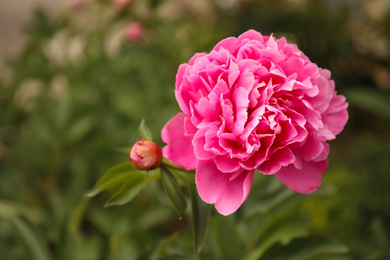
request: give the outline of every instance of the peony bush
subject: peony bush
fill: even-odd
[[[117,149],[129,153],[129,161],[110,167],[85,196],[93,197],[104,191],[112,191],[104,207],[119,206],[135,200],[132,204],[147,210],[147,215],[134,215],[136,219],[161,218],[165,209],[159,205],[170,205],[177,213],[166,241],[172,241],[172,251],[168,252],[158,246],[149,259],[159,259],[166,256],[178,259],[286,259],[286,255],[299,258],[302,252],[313,257],[322,254],[345,254],[347,247],[337,242],[320,237],[308,235],[309,223],[308,219],[298,214],[294,204],[309,197],[297,194],[314,192],[321,184],[321,178],[327,169],[329,148],[327,141],[335,138],[342,130],[348,119],[347,104],[344,97],[337,94],[329,71],[318,67],[293,44],[287,43],[286,39],[260,35],[258,31],[250,30],[237,37],[233,37],[222,40],[208,53],[197,53],[185,64],[180,65],[177,72],[175,95],[181,111],[167,122],[161,131],[161,140],[167,144],[161,149],[153,138],[152,130],[142,120],[138,130],[142,138],[131,147]],[[246,207],[235,216],[226,216],[236,212],[248,197],[251,188],[256,191]],[[180,240],[192,233],[192,252]],[[330,190],[325,187],[317,196],[328,195]],[[276,178],[267,178],[266,175],[274,175],[290,189],[286,189]],[[156,208],[149,200],[153,195],[158,204]],[[145,196],[136,197],[143,190]],[[212,203],[219,214],[214,214]],[[262,173],[255,177],[255,171]],[[162,190],[166,196],[161,196]]]
[[[295,44],[288,43],[285,38],[277,39],[272,36],[264,36],[255,30],[250,30],[237,37],[230,37],[219,42],[210,53],[197,53],[187,63],[180,66],[177,72],[175,94],[181,112],[168,121],[161,132],[162,140],[167,144],[162,151],[164,156],[174,163],[188,170],[196,169],[195,180],[198,193],[205,202],[213,204],[219,213],[228,215],[236,211],[247,198],[251,188],[253,175],[256,170],[266,175],[274,175],[289,188],[297,192],[306,194],[315,191],[321,184],[321,179],[328,166],[329,145],[325,142],[334,139],[343,129],[348,119],[347,104],[344,96],[337,95],[330,71],[320,68],[309,60],[307,56],[299,50]]]

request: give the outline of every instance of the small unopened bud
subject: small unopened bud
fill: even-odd
[[[129,155],[130,160],[133,166],[138,169],[143,170],[152,170],[156,168],[160,165],[162,158],[162,152],[160,148],[155,143],[150,140],[143,139],[136,142],[132,148]]]
[[[86,4],[86,0],[74,0],[70,2],[70,6],[68,7],[73,11],[80,11],[85,7],[87,3]]]
[[[140,41],[143,37],[144,31],[143,27],[139,22],[135,21],[133,21],[128,24],[125,30],[125,35],[128,40],[132,42],[136,42]]]
[[[128,7],[131,4],[132,0],[113,0],[114,5],[120,9],[124,9]]]

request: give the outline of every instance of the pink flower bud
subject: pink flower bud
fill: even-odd
[[[138,169],[143,170],[152,170],[156,168],[160,165],[162,158],[162,152],[160,148],[155,143],[150,140],[143,139],[136,142],[132,148],[129,155],[130,160],[133,166]]]
[[[126,28],[125,33],[127,39],[132,42],[136,42],[140,41],[143,36],[143,26],[138,22],[134,21],[134,22],[129,23]]]
[[[114,5],[119,8],[122,9],[123,9],[129,6],[132,1],[133,0],[113,0]]]
[[[86,4],[86,0],[73,0],[70,4],[69,8],[73,11],[79,11],[83,9],[87,3]]]

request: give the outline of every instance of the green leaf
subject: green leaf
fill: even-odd
[[[68,226],[69,232],[75,237],[79,237],[80,235],[80,227],[82,219],[85,213],[86,209],[88,205],[89,200],[84,198],[79,201],[72,211],[72,212],[69,219]]]
[[[150,130],[150,129],[146,126],[145,121],[143,118],[138,128],[138,130],[140,134],[143,139],[153,140],[151,131]]]
[[[366,256],[365,260],[386,260],[390,259],[390,249],[388,248],[382,248],[374,250],[370,253]],[[320,260],[322,260],[321,258]],[[327,258],[326,260],[328,260]],[[338,260],[337,258],[336,260]]]
[[[4,200],[0,200],[0,218],[7,219],[11,219],[20,215],[23,210],[22,206],[13,202]]]
[[[384,222],[380,217],[376,216],[371,222],[371,226],[372,232],[374,235],[378,244],[382,246],[385,246],[389,244],[389,236],[386,231],[388,229]]]
[[[242,243],[240,239],[237,230],[234,228],[237,226],[234,220],[234,214],[229,216],[219,216],[216,220],[215,226],[216,238],[217,244],[220,250],[222,255],[222,259],[227,260],[236,260],[242,258]]]
[[[58,229],[58,241],[56,250],[55,255],[55,259],[58,260],[64,260],[75,259],[75,255],[78,247],[76,242],[73,236],[69,232],[67,220],[65,220]]]
[[[380,92],[372,89],[362,88],[355,88],[352,90],[345,93],[347,99],[350,104],[361,108],[382,117],[386,119],[390,119],[390,100],[387,96]]]
[[[15,231],[19,238],[19,240],[22,244],[27,252],[30,259],[41,260],[50,260],[48,249],[44,245],[44,243],[38,235],[31,225],[24,220],[20,218],[14,218],[13,223],[12,221]]]
[[[92,197],[96,195],[102,191],[113,187],[121,184],[122,183],[134,173],[135,173],[134,169],[129,161],[126,161],[126,162],[116,165],[108,169],[95,185],[85,196],[90,197]]]
[[[162,184],[163,184],[166,193],[168,197],[172,203],[180,218],[185,211],[187,207],[187,203],[182,193],[178,183],[176,179],[172,173],[166,168],[162,166],[161,168],[160,166]]]
[[[32,208],[26,205],[7,200],[4,200],[0,199],[0,219],[11,220],[17,217],[23,217],[33,222],[38,221],[40,220],[41,216],[40,212],[38,208]]]
[[[288,219],[283,218],[279,221],[275,222],[272,227],[267,228],[263,235],[259,239],[260,242],[258,247],[255,250],[251,251],[245,259],[248,260],[256,260],[270,247],[277,242],[281,242],[282,244],[286,244],[290,242],[294,238],[304,235],[307,231],[309,223],[308,219],[299,217],[293,217]]]
[[[105,208],[106,207],[117,205],[121,205],[125,204],[129,202],[142,190],[146,183],[145,175],[143,173],[137,172],[132,172],[130,176],[128,176],[126,183],[123,184],[119,191],[112,196],[105,204]]]
[[[290,242],[287,246],[283,246],[282,244],[278,243],[273,246],[268,250],[264,254],[260,259],[263,260],[303,260],[316,259],[316,257],[325,254],[342,254],[347,252],[348,248],[344,245],[334,241],[325,238],[312,236],[314,237],[297,238]]]
[[[180,233],[178,232],[174,232],[170,235],[160,240],[151,257],[149,258],[154,259],[165,259],[164,255],[165,255],[169,252],[169,248],[175,245],[173,244],[176,242],[177,242]],[[176,259],[174,257],[177,257],[177,255],[173,256],[166,256],[168,260],[171,257],[173,257],[172,259]]]
[[[310,259],[311,260],[350,260],[352,259],[351,256],[345,254],[343,255],[328,254],[324,254],[322,255],[318,255]],[[364,260],[369,260],[369,258],[368,258]],[[384,260],[386,260],[385,259],[381,259]],[[385,258],[387,259],[389,258]],[[372,260],[371,258],[370,260]],[[377,260],[379,260],[378,258]]]
[[[167,256],[157,259],[160,260],[194,260],[194,258],[192,257],[187,256],[175,255],[170,255],[172,256]]]
[[[78,259],[75,257],[80,255],[80,251],[85,252],[85,248],[81,248],[80,245],[83,244],[83,239],[81,227],[82,221],[85,214],[86,209],[90,200],[86,198],[82,198],[75,206],[72,210],[72,212],[67,216],[59,229],[59,239],[57,245],[56,255],[54,259],[63,260]]]
[[[279,205],[295,194],[292,190],[287,189],[283,189],[275,193],[273,193],[267,196],[262,197],[261,200],[251,207],[250,208],[246,214],[245,219],[246,220],[248,220],[257,216],[261,214],[267,213],[269,211],[273,208]]]
[[[194,243],[194,251],[197,256],[201,250],[207,233],[210,215],[211,209],[210,205],[203,202],[199,197],[196,189],[195,184],[190,184],[190,192],[191,200],[192,218],[192,222],[194,238],[193,237]]]
[[[94,117],[86,116],[82,118],[73,123],[69,130],[67,134],[68,142],[74,142],[78,141],[87,135],[92,129],[94,125],[95,121]]]

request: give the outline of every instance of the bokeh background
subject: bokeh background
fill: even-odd
[[[308,218],[308,233],[328,237],[341,242],[350,249],[342,256],[320,259],[390,259],[390,1],[386,0],[153,0],[122,0],[18,1],[0,0],[0,259],[157,259],[156,255],[188,247],[189,239],[186,235],[179,242],[172,242],[187,221],[178,221],[167,200],[158,195],[159,186],[144,190],[127,206],[102,208],[110,193],[88,200],[84,195],[109,166],[128,160],[126,149],[139,139],[138,126],[143,118],[160,146],[160,128],[179,110],[173,95],[176,69],[196,52],[207,52],[220,40],[229,36],[236,36],[249,29],[256,29],[264,35],[284,36],[299,47],[317,66],[331,70],[338,92],[348,97],[350,119],[344,132],[331,142],[330,167],[323,180],[327,191],[307,196],[294,205],[288,216],[301,215]],[[256,197],[257,189],[252,189],[250,196]],[[217,253],[209,253],[211,259],[219,257]]]

